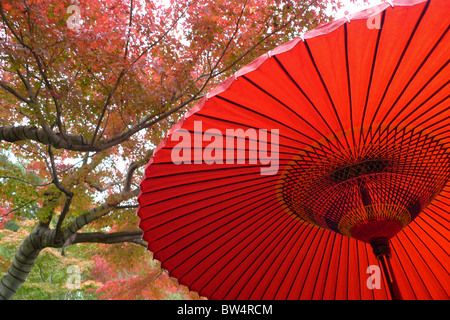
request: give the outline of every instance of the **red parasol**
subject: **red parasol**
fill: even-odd
[[[138,212],[149,249],[168,271],[183,284],[211,299],[449,299],[450,295],[450,182],[450,121],[449,110],[450,2],[446,0],[404,0],[386,3],[325,25],[274,49],[243,68],[212,91],[174,126],[155,151],[142,181]]]

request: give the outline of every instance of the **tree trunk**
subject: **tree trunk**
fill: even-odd
[[[38,256],[41,251],[45,246],[45,244],[49,244],[54,233],[46,227],[41,226],[37,226],[25,239],[17,251],[11,265],[0,281],[0,299],[6,300],[11,298],[25,281],[31,271]]]
[[[63,248],[68,245],[76,243],[96,242],[97,243],[118,243],[129,242],[141,245],[146,246],[142,239],[142,230],[108,233],[92,232],[94,233],[78,233],[67,230],[66,237],[58,241],[56,238],[56,230],[43,225],[38,225],[25,239],[17,251],[11,265],[0,281],[0,300],[6,300],[11,299],[24,282],[33,268],[39,254],[45,247]],[[89,221],[85,219],[86,224]]]

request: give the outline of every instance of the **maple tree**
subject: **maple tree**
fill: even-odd
[[[136,199],[145,164],[169,127],[179,119],[180,115],[205,95],[210,89],[261,54],[330,19],[327,7],[340,5],[340,1],[240,0],[176,0],[165,1],[137,0],[58,1],[42,0],[0,0],[0,125],[1,161],[0,176],[1,218],[3,222],[30,220],[35,224],[25,233],[21,233],[20,245],[10,262],[1,261],[3,267],[8,265],[0,282],[0,298],[9,299],[19,289],[36,266],[39,255],[53,253],[49,248],[66,250],[77,243],[102,243],[110,247],[97,246],[96,250],[103,250],[103,255],[117,254],[122,261],[127,256],[134,261],[128,279],[118,279],[117,273],[111,272],[107,276],[118,280],[114,284],[104,279],[98,293],[108,298],[137,298],[131,287],[141,292],[140,297],[164,298],[164,294],[145,292],[144,288],[155,278],[154,285],[167,286],[170,292],[186,297],[190,294],[171,287],[167,274],[158,275],[152,261],[142,262],[145,245],[136,215]],[[94,268],[107,268],[105,258],[97,254]],[[116,294],[122,287],[131,293],[127,297]],[[114,262],[108,262],[113,270],[119,268]]]

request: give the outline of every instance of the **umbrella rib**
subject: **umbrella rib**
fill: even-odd
[[[199,116],[205,117],[209,119],[219,120],[241,126],[244,126],[253,129],[257,129],[257,128],[249,126],[245,124],[233,121],[225,120],[214,117],[199,114]],[[291,145],[277,144],[270,141],[273,144],[286,149],[292,149],[297,151],[297,152],[293,153],[283,152],[278,152],[281,154],[294,155],[298,155],[298,147],[295,147]],[[238,137],[234,135],[212,134],[208,135],[214,136],[218,136],[227,138],[231,138],[246,139],[241,137]],[[285,136],[280,134],[275,134],[282,138],[291,140],[298,143],[298,140],[289,136]],[[238,150],[255,151],[259,151],[252,149],[248,148],[244,149],[234,148],[233,150],[240,151]],[[256,139],[247,139],[250,141],[263,142],[268,143],[269,141],[263,141],[260,139],[254,140]],[[199,133],[191,130],[185,130],[192,134]],[[318,148],[314,147],[314,152],[317,156],[321,156],[316,152],[315,152]],[[323,144],[319,143],[320,147],[325,147]],[[177,148],[165,147],[167,149],[175,149]],[[327,153],[321,148],[321,150],[325,154]],[[194,147],[194,150],[199,149]],[[258,160],[256,159],[248,159],[251,160]],[[305,152],[309,152],[307,149]],[[286,160],[292,160],[290,158]],[[226,161],[227,159],[223,159]]]
[[[448,196],[442,195],[444,194],[440,194],[440,196],[449,200],[450,200],[450,197]]]
[[[320,258],[320,262],[317,273],[312,290],[311,295],[308,300],[312,300],[313,297],[316,290],[316,286],[318,281],[319,275],[322,268],[323,261],[325,256],[326,248],[324,248],[322,253],[319,258]],[[329,239],[330,241],[331,232],[323,232],[322,234],[322,238],[325,233],[329,236],[328,237],[326,241],[326,244],[328,244]],[[299,300],[303,292],[305,285],[303,285],[300,292],[299,296]],[[316,255],[318,251],[315,251],[313,261],[316,257]],[[308,278],[306,275],[304,284],[306,283],[306,279]],[[311,269],[310,267],[308,270],[308,274]],[[322,292],[322,297],[323,295],[323,290]]]
[[[274,214],[267,220],[256,229],[254,230],[258,230],[261,232],[257,236],[253,238],[253,240],[249,242],[239,251],[234,253],[234,256],[230,259],[232,260],[236,259],[248,246],[258,239],[264,231],[267,231],[267,228],[262,228],[262,226],[268,223],[272,219],[276,217],[276,221],[278,224],[275,230],[283,224],[283,222],[288,221],[288,223],[295,225],[295,220],[291,219],[289,222],[283,214],[279,214],[284,210],[280,210]],[[206,287],[207,287],[212,280],[219,275],[219,273],[227,267],[227,264],[223,264],[219,271],[215,272],[215,274],[207,283],[203,285],[201,291]],[[215,289],[211,296],[213,296],[221,286],[223,283]],[[224,254],[221,258],[214,262],[213,265],[222,259],[226,257]],[[227,279],[231,274],[238,269],[234,269],[228,274]],[[199,275],[193,283],[194,283],[203,275]],[[239,245],[241,243],[236,243],[232,249]],[[250,255],[247,255],[241,262],[245,260]],[[228,253],[234,252],[233,250],[229,250]],[[259,241],[261,242],[265,240],[264,239]],[[200,261],[202,261],[206,258],[204,258]],[[205,248],[199,249],[201,250]]]
[[[280,219],[284,216],[279,214],[283,211],[282,209],[277,213],[270,215],[262,214],[272,206],[273,199],[269,199],[258,207],[258,210],[255,215],[249,215],[245,213],[235,217],[233,221],[246,216],[247,215],[249,216],[243,221],[246,222],[252,219],[256,219],[258,221],[263,221],[262,223],[263,225],[267,223],[276,217]],[[178,248],[178,250],[169,257],[165,259],[165,262],[171,259],[184,250],[208,235],[212,234],[221,228],[226,227],[223,225],[209,232],[204,236],[186,245],[182,248]],[[221,238],[222,237],[218,236],[206,245],[202,247],[195,250],[191,255],[191,257],[200,252],[208,246]],[[179,278],[181,279],[190,272],[203,262],[207,257],[202,258],[204,259],[199,260],[188,270]],[[192,281],[191,285],[195,283],[203,275],[201,274],[193,281]],[[183,262],[176,265],[172,270],[173,271],[177,269]],[[235,213],[243,209],[240,208],[231,213]],[[258,219],[258,215],[263,215],[262,219]],[[223,217],[213,221],[214,222],[218,221],[223,218]],[[258,200],[252,203],[256,203],[260,201]],[[261,209],[262,206],[267,206],[265,207]],[[167,245],[165,248],[161,249],[162,250],[168,247]],[[265,218],[267,220],[261,220]],[[216,262],[220,260],[219,258]]]
[[[224,193],[218,193],[213,195],[208,198],[205,198],[201,200],[195,200],[191,202],[184,203],[174,208],[171,208],[153,215],[144,219],[152,219],[156,217],[172,211],[177,209],[184,208],[190,205],[199,203],[201,201],[206,201],[219,196],[231,194],[232,193],[250,188],[248,186],[244,186],[244,187],[231,190]],[[152,226],[152,228],[149,228],[146,232],[153,230],[163,225],[168,222],[172,222],[185,216],[187,216],[197,211],[198,210],[194,210],[194,211],[183,214],[161,224]],[[270,190],[274,186],[270,185],[263,187],[260,186],[263,184],[257,184],[260,188],[253,191],[250,193],[255,193],[256,191],[260,191],[265,189]],[[182,196],[187,196],[198,193],[200,191],[194,191]],[[208,208],[217,204],[218,203],[207,206],[202,208]],[[222,202],[234,199],[231,197],[226,200],[222,200]],[[200,190],[202,191],[211,190],[211,188]],[[179,198],[179,196],[173,197],[173,200]],[[220,188],[223,186],[217,186],[216,188]],[[234,184],[229,184],[232,185]],[[266,192],[268,191],[263,191]],[[267,197],[267,192],[266,195]]]
[[[414,295],[415,299],[417,299],[417,296],[413,286],[411,282],[409,277],[407,276],[408,274],[403,263],[400,258],[396,249],[396,246],[391,244],[392,250],[394,255],[396,256],[404,275],[406,275],[405,277],[409,285],[409,287]],[[389,296],[390,294],[387,290],[386,278],[385,280],[385,284],[386,296]],[[399,244],[400,243],[401,245],[401,241],[399,238],[397,234],[395,237]]]
[[[323,271],[327,276],[329,273],[330,268],[333,254],[333,249],[335,245],[336,240],[338,233],[332,232],[330,232],[330,236],[331,234],[333,237],[332,243],[330,247],[332,249],[328,250],[330,251],[328,259],[328,264],[326,268],[327,269]],[[324,283],[323,288],[321,292],[321,296],[320,300],[323,300],[326,288],[326,283]],[[317,278],[319,278],[319,276],[320,272],[319,271]],[[314,294],[312,296],[314,299]],[[315,288],[314,291],[315,293]]]
[[[357,274],[358,282],[359,295],[359,299],[360,301],[362,296],[361,289],[361,271],[358,263],[358,270]],[[355,243],[356,249],[356,254],[357,260],[359,263],[360,259],[359,245],[359,241],[356,241],[356,245]]]
[[[274,296],[277,297],[279,291],[285,282],[286,278],[290,272],[292,267],[293,267],[294,262],[296,262],[300,252],[303,247],[304,246],[300,245],[295,255],[291,261],[288,269],[284,274],[283,279],[279,284]],[[311,232],[311,231],[315,230],[317,234],[319,228],[307,228],[308,229],[308,233],[306,235],[304,240],[309,239]],[[297,272],[295,278],[298,275],[298,270],[300,270],[301,266],[302,265],[304,260],[302,260],[302,262],[300,266],[297,270]],[[291,289],[290,288],[286,296],[287,297],[288,296]],[[295,279],[292,281],[291,286],[292,288],[292,285],[295,281]],[[303,231],[302,229],[302,235],[305,229],[306,231],[306,227]],[[308,250],[309,252],[309,248],[308,246]]]
[[[353,144],[356,148],[356,141],[354,128],[353,113],[353,106],[351,90],[351,80],[349,63],[349,59],[348,38],[348,26],[346,22],[344,25],[345,53],[346,65],[347,77],[348,97],[349,101],[350,121],[351,130],[352,134]]]
[[[405,117],[402,121],[404,121],[413,115],[417,111],[425,104],[446,87],[450,82],[448,81],[444,84],[428,97],[420,104]],[[414,97],[410,99],[410,100],[403,108],[404,111],[408,105],[409,106],[434,78],[447,66],[450,61],[449,59],[433,76],[420,90],[418,90]],[[430,108],[425,111],[420,115],[410,121],[406,126],[410,125],[413,122],[425,114],[428,113],[445,100],[448,99],[449,95],[447,96]],[[444,110],[423,120],[423,122],[426,122],[441,114]],[[401,113],[401,112],[395,116],[391,121],[388,126],[392,124],[397,118]],[[385,119],[383,119],[382,124]],[[382,134],[383,132],[379,133]]]
[[[382,30],[384,30],[383,26],[384,24],[386,12],[385,9],[382,13],[381,18],[381,22],[380,26],[381,26],[378,30],[377,38],[374,52],[373,57],[371,69],[368,86],[366,91],[366,95],[364,107],[361,122],[361,128],[364,128],[364,123],[367,110],[368,106],[369,98],[371,90],[372,84],[373,79],[375,71],[375,67],[377,59],[378,53],[381,37]],[[359,145],[362,145],[362,141],[361,141],[364,135],[363,130],[360,130],[359,143]]]
[[[253,81],[246,76],[244,75],[241,77],[251,84],[259,90],[271,98],[290,111],[296,116],[303,121],[320,135],[327,140],[327,142],[335,147],[327,137],[326,135],[325,135],[319,130],[314,126],[311,124],[304,118],[295,111],[294,110],[279,99],[261,87]]]
[[[424,264],[425,265],[426,265],[431,274],[436,281],[444,292],[445,292],[445,289],[437,278],[436,276],[423,257],[422,253],[418,250],[416,244],[415,246],[413,240],[412,242],[407,232],[405,232],[404,235],[412,245],[411,247],[415,249],[410,249],[412,250],[416,250],[416,251]],[[416,237],[418,237],[417,235],[412,228],[407,229],[412,232]],[[426,245],[425,246],[426,250],[432,254],[434,256],[430,251]],[[448,295],[447,298],[449,298]]]
[[[416,263],[414,263],[409,254],[406,254],[407,259],[409,260],[412,266],[412,268],[414,268],[416,272],[418,277],[421,281],[428,294],[429,298],[430,297],[432,296],[427,287],[425,282],[422,277],[420,272],[417,270]],[[403,252],[407,252],[403,243],[400,239],[401,238],[397,237],[398,241],[401,246],[403,250]],[[398,255],[398,261],[401,261],[400,257]],[[414,248],[416,247],[414,246],[413,246]],[[405,273],[406,275],[408,274],[406,273]],[[420,254],[419,255],[420,257]],[[408,276],[407,277],[408,279]]]
[[[444,32],[430,51],[420,65],[416,70],[405,86],[392,105],[390,109],[381,122],[382,124],[386,118],[393,108],[398,102],[401,98],[406,90],[423,67],[430,57],[434,51],[442,41],[445,36],[450,28],[450,25]],[[393,118],[397,118],[406,109],[405,107],[410,104],[412,100],[414,100],[420,93],[424,88],[426,84],[422,89],[418,91],[414,97],[410,100],[406,106],[400,109],[396,116]],[[447,65],[449,61],[447,61],[447,62],[444,66],[440,68],[439,72]],[[434,76],[430,79],[432,79],[436,76]],[[410,117],[408,116],[403,119]]]
[[[262,229],[261,233],[265,230],[261,227],[268,223],[275,218],[275,221],[270,225],[272,225],[277,221],[279,221],[280,225],[286,220],[283,214],[279,214],[283,211],[282,209],[271,215],[267,215],[263,213],[270,208],[272,204],[273,199],[270,199],[258,207],[259,211],[252,215],[248,215],[248,213],[241,214],[232,220],[236,220],[243,217],[248,216],[242,223],[249,221],[253,219],[263,223],[257,228],[255,230]],[[222,235],[220,235],[202,247],[195,250],[191,255],[192,256],[197,254],[215,242],[221,239]],[[199,265],[208,257],[206,256],[200,260],[196,260],[197,262],[188,270],[184,274],[180,279],[180,280]],[[195,243],[201,240],[201,238],[193,242],[180,249],[167,259],[166,261],[172,258],[179,253]],[[205,237],[226,226],[222,225],[206,234]],[[191,285],[198,281],[204,274],[199,274],[196,279],[192,281]],[[203,285],[202,290],[208,285],[213,278],[211,278],[207,283]],[[216,275],[227,266],[225,263],[224,265],[216,274]],[[214,262],[214,264],[218,262],[226,256],[224,255],[219,259]],[[235,256],[239,255],[245,248],[240,250]],[[179,264],[172,269],[173,270],[177,269],[181,264]],[[258,215],[263,215],[262,219],[258,219]],[[240,242],[234,245],[233,248],[234,248],[240,244]],[[236,212],[243,208],[235,209],[235,213]],[[231,231],[233,231],[229,229],[225,234]],[[263,206],[267,206],[263,208],[259,208]],[[293,218],[292,221],[296,221]],[[232,253],[232,250],[228,251]],[[255,203],[260,200],[253,202]],[[247,246],[250,244],[249,242]]]
[[[202,229],[227,217],[225,215],[214,220],[191,232],[179,239],[175,240],[172,242],[167,244],[156,252],[163,250],[173,245],[177,241]],[[200,221],[206,218],[209,218],[214,215],[218,215],[222,211],[233,208],[239,204],[233,204],[214,212],[207,216],[198,219],[180,227],[170,232],[177,231],[185,227]],[[255,200],[246,205],[247,206],[254,205],[262,200],[256,197],[264,197],[265,193],[261,193],[252,197],[246,200]],[[270,198],[265,202],[262,202],[259,206],[255,207],[254,210],[258,209],[263,206],[269,204],[272,206],[276,199]],[[181,247],[178,251],[174,252],[171,256],[167,257],[166,260],[170,260],[174,256],[191,245],[196,242],[192,242],[184,247]],[[240,206],[229,214],[236,214],[240,210],[242,210],[243,203],[239,203]],[[240,218],[248,214],[248,211],[240,215],[235,217],[232,221],[236,219]],[[159,240],[163,238],[168,236],[169,234],[157,239],[155,240]],[[186,215],[188,215],[197,212],[193,211],[190,213]],[[216,230],[221,228],[219,226]],[[196,240],[199,241],[200,239]],[[267,197],[264,198],[267,199]]]
[[[436,115],[432,117],[423,121],[419,124],[416,126],[421,128],[420,130],[415,133],[417,134],[411,135],[409,138],[411,143],[414,135],[414,140],[416,140],[419,138],[415,136],[418,134],[422,135],[427,129],[429,129],[435,125],[437,123],[434,123],[430,124],[425,127],[422,127],[423,124],[428,121],[439,115]],[[388,134],[385,135],[383,139],[387,146],[389,141],[393,140],[394,144],[396,142],[397,130],[399,130],[399,126],[395,126],[393,129],[396,131],[395,135],[391,136]],[[404,146],[405,140],[405,134],[403,134],[401,138],[402,140],[400,144]],[[435,108],[436,106],[440,104],[445,100],[447,99],[447,97],[442,100],[434,105],[431,109]],[[400,130],[404,133],[407,126],[404,127],[404,128]],[[434,128],[434,131],[438,131],[440,128]],[[381,144],[383,140],[379,140],[380,145]],[[443,121],[441,120],[436,122],[439,123]],[[444,111],[450,108],[450,107],[444,110]],[[445,125],[441,127],[446,127]],[[385,129],[388,130],[390,129]]]
[[[267,258],[276,250],[274,249],[279,249],[278,251],[282,251],[290,241],[287,241],[280,250],[279,245],[288,235],[292,230],[294,234],[298,231],[301,226],[305,226],[307,229],[307,224],[302,223],[300,224],[294,219],[288,223],[292,226],[284,233],[282,238],[277,240],[277,245],[273,246],[272,250],[267,253]],[[241,288],[235,297],[235,299],[238,299],[240,295],[245,288],[256,273],[253,273],[241,287]],[[263,279],[270,268],[274,264],[272,263],[266,269],[263,275],[259,277],[258,285],[262,279]],[[261,270],[264,264],[266,263],[267,259],[263,259],[256,270]],[[225,298],[228,295],[237,282],[235,282],[224,296]],[[266,253],[263,249],[259,254],[254,260],[255,261],[264,253]],[[251,264],[241,275],[245,275],[253,264]],[[256,287],[256,285],[249,296],[250,298],[253,293]],[[281,234],[280,232],[277,236],[277,239]],[[279,257],[277,255],[274,260],[275,260]],[[297,227],[296,231],[293,227]],[[247,256],[243,261],[249,257]],[[263,296],[265,292],[264,290]]]
[[[450,277],[450,273],[447,269],[442,263],[440,259],[432,252],[422,238],[418,236],[418,235],[414,229],[413,230],[414,225],[412,225],[408,230],[415,234],[416,237],[421,241],[424,246],[428,251],[436,260],[446,272]],[[418,223],[416,223],[415,226],[416,226],[420,229],[431,239],[436,243],[436,242],[430,234]],[[445,251],[438,243],[437,246],[439,246],[445,253]],[[447,256],[449,256],[448,253]]]
[[[433,210],[432,207],[434,206],[442,210],[439,206],[434,203],[431,203],[425,210],[431,211],[432,213],[441,218],[445,221],[448,222],[448,219],[445,218],[438,213]],[[425,215],[434,221],[439,225],[441,225],[436,219],[429,214],[427,212],[427,215]]]
[[[348,237],[346,237],[347,239],[347,249],[348,247],[347,254],[347,268],[346,283],[346,287],[345,285],[346,291],[346,295],[348,301],[349,299],[349,287],[348,285],[350,277],[349,278],[350,267],[349,269],[350,263],[350,242],[352,239]]]
[[[447,204],[438,198],[436,198],[435,201],[438,202],[442,203],[442,204],[446,205]]]
[[[213,187],[208,187],[204,189],[200,189],[179,195],[174,196],[141,206],[143,208],[153,205],[165,202],[179,198],[181,196],[186,196],[195,194],[200,191],[204,191],[208,190],[219,189],[223,187],[230,186],[234,185],[238,183],[243,183],[261,179],[273,179],[276,181],[278,177],[273,175],[261,175],[257,174],[258,178],[253,178],[236,182],[236,181],[226,184],[221,185],[217,185]],[[193,182],[186,185],[192,185],[198,183],[209,181],[214,181],[227,179],[231,176],[225,176],[215,179],[205,180],[198,182]],[[156,190],[148,191],[142,194],[149,194],[160,191],[164,191],[166,188]],[[236,175],[239,177],[246,175],[255,175],[255,173],[247,173],[249,174],[244,174]],[[184,186],[182,185],[178,185],[175,187]],[[160,213],[166,213],[166,211]],[[273,181],[268,181],[271,182]]]
[[[430,119],[426,119],[418,124],[417,127],[420,127],[422,132],[423,131],[431,128],[439,123],[443,122],[442,120],[442,119],[432,123],[425,127],[421,127],[424,123],[430,120],[431,118]],[[443,126],[435,128],[434,129],[433,131],[438,131],[443,128],[447,128],[447,125],[444,124]],[[445,98],[438,102],[436,105],[440,104],[445,100],[449,98],[447,97],[445,97]],[[439,134],[437,135],[441,135],[450,131],[448,130],[444,132],[442,132]],[[450,117],[447,117],[443,119],[444,120],[446,120],[450,118]],[[445,109],[445,111],[449,109],[450,109],[450,107],[449,107]]]
[[[281,250],[279,250],[280,252],[284,250],[286,246],[287,248],[288,243],[290,243],[290,247],[287,251],[291,252],[298,240],[304,232],[308,229],[314,228],[307,223],[302,223],[297,229],[295,232],[297,235],[296,239],[292,241],[287,241]],[[259,299],[260,300],[264,299],[264,297],[273,280],[277,274],[275,271],[263,292]],[[256,289],[260,284],[260,283],[263,278],[261,276],[257,284],[258,285],[255,285],[249,297],[251,297]],[[274,263],[272,263],[267,269],[265,273],[266,274],[274,265]],[[286,259],[279,258],[282,260],[279,269],[286,261]],[[276,299],[276,294],[272,297]],[[300,227],[304,227],[301,229],[300,231]]]
[[[261,113],[236,102],[230,100],[219,95],[217,95],[213,98],[217,98],[222,100],[233,105],[241,108],[256,114],[260,116],[276,123],[283,127],[285,127],[308,139],[313,142],[316,140],[302,132],[297,129],[287,125],[284,123],[267,115]]]
[[[341,264],[341,252],[343,241],[343,236],[339,234],[336,236],[339,237],[340,241],[340,245],[339,243],[338,248],[339,252],[337,254],[337,262],[336,279],[334,289],[334,300],[338,299],[337,298],[338,287],[339,279],[340,272],[339,272]]]
[[[448,252],[432,237],[429,232],[424,229],[419,223],[414,224],[419,228],[429,237],[430,241],[432,241],[447,255],[448,259],[450,256]],[[446,267],[442,264],[441,260],[437,258],[434,254],[434,253],[429,250],[429,251],[435,258],[445,271],[450,275],[450,273]],[[424,246],[428,248],[428,247],[425,242],[421,239],[420,239]],[[424,219],[422,219],[423,223],[425,223],[429,225]],[[434,228],[430,226],[435,232],[439,234]],[[414,225],[410,227],[412,229]],[[417,236],[416,232],[413,231],[416,235]]]
[[[238,122],[219,118],[203,114],[202,115],[200,112],[195,115],[209,119],[216,120],[222,122],[224,122],[239,126],[240,127],[246,127],[252,129],[260,129],[253,126]],[[292,138],[291,136],[287,136],[280,134],[278,134],[279,137],[288,140],[290,140],[297,143],[299,142],[298,139]],[[279,144],[279,146],[284,148],[297,150],[299,149],[291,145],[287,145]],[[308,139],[312,139],[312,138],[308,136],[304,136]],[[230,137],[226,135],[225,135],[225,137]],[[236,136],[231,136],[234,137]]]
[[[308,101],[315,111],[326,125],[330,131],[330,132],[334,132],[329,124],[318,110],[316,106],[312,101],[311,99],[292,76],[276,55],[274,56],[273,57],[278,65],[290,80]],[[314,128],[321,136],[325,138],[330,145],[332,145],[332,144],[328,137],[321,132],[316,128],[314,126]],[[337,142],[343,147],[343,146],[339,139],[335,136]],[[308,123],[311,127],[312,125]]]
[[[438,230],[433,227],[425,218],[420,215],[415,219],[421,219],[421,221],[429,226],[435,233],[440,235],[443,239],[446,239],[444,235]],[[441,244],[435,240],[435,238],[430,236],[430,239],[432,239],[434,243],[438,246],[450,257],[450,255],[447,251],[447,250],[443,248]],[[437,223],[438,223],[431,215],[427,214],[426,216],[428,217]],[[434,213],[436,213],[434,211],[429,208],[426,209],[430,211]],[[424,227],[421,227],[428,236],[429,234],[422,228]],[[416,221],[414,222],[418,224]]]
[[[420,15],[418,20],[415,25],[401,54],[394,69],[392,74],[386,86],[383,94],[377,108],[375,109],[375,113],[372,118],[370,125],[371,128],[374,121],[381,107],[386,96],[388,90],[400,66],[412,40],[419,26],[422,21],[425,14],[426,13],[430,3],[431,2],[427,1]],[[368,136],[368,132],[363,143],[366,144]],[[374,134],[381,128],[378,126]]]
[[[307,249],[306,253],[304,255],[300,265],[298,269],[296,270],[300,271],[303,266],[306,259],[315,240],[317,235],[318,235],[319,231],[323,231],[325,229],[319,228],[313,228],[317,230],[316,231],[313,236],[313,237],[310,242],[310,244]],[[288,298],[291,293],[292,289],[294,285],[297,280],[297,278],[300,273],[301,272],[297,272],[295,275],[294,279],[291,283],[291,285],[287,295]],[[304,284],[306,280],[304,280],[302,286],[302,288]],[[309,269],[310,269],[309,267],[307,273],[309,273]],[[321,232],[321,236],[323,233],[324,232]],[[313,261],[313,260],[314,259],[310,260]],[[315,252],[313,255],[314,256]]]
[[[250,128],[259,129],[252,126],[234,121],[222,119],[215,117],[198,113],[196,114],[198,116],[210,119],[217,120],[222,122],[226,122],[234,125],[247,127]],[[299,143],[299,140],[292,137],[279,134],[278,136],[283,139],[290,140],[296,143]],[[279,144],[279,146],[288,149],[292,149],[298,151],[299,148],[294,146],[290,145]],[[331,153],[332,151],[333,150],[329,148],[323,144],[320,143],[320,146],[323,152],[326,153],[323,149],[324,148],[328,149]],[[302,135],[306,138],[312,141],[313,141],[313,138],[308,136],[304,134],[300,134]],[[268,118],[269,119],[275,121],[274,119]],[[297,132],[297,131],[289,127],[291,129]],[[306,144],[304,141],[302,144]],[[233,104],[235,103],[231,102],[229,102]],[[318,156],[317,152],[315,152]],[[316,151],[316,149],[313,150]],[[295,155],[297,154],[296,152]]]
[[[245,176],[254,176],[256,172],[250,172],[248,173],[241,173],[234,175],[228,175],[223,177],[217,178],[217,177],[200,180],[178,184],[171,188],[175,188],[189,186],[206,182],[221,180],[233,178],[239,178]],[[163,191],[167,189],[167,187],[162,187],[164,188],[157,189],[153,189],[149,191],[142,192],[142,194],[148,194],[156,192]],[[275,178],[274,176],[266,175],[260,175],[258,174],[259,177],[257,179]],[[253,179],[243,180],[239,181],[239,183],[255,180],[255,178],[251,178]],[[167,200],[162,200],[157,202],[149,204],[148,205],[151,205],[166,201]],[[206,172],[210,171],[214,171],[212,170],[207,170]],[[236,182],[231,183],[235,185]],[[198,173],[196,170],[194,173]],[[169,199],[173,199],[175,198],[171,198]],[[143,206],[143,207],[147,206],[147,205]],[[153,179],[156,180],[158,179]],[[205,189],[200,189],[203,190]]]
[[[341,130],[341,133],[345,131],[333,100],[330,93],[320,72],[317,65],[307,41],[304,41],[305,48],[306,48],[310,59],[313,64],[317,74],[325,91],[332,106],[335,114],[340,126]],[[352,149],[351,148],[346,135],[344,135],[345,140],[349,149]],[[335,136],[336,140],[339,140],[336,134],[333,129],[333,135]]]

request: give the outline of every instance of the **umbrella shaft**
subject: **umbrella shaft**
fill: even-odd
[[[389,260],[390,259],[387,255],[383,255],[379,257],[379,259],[381,263],[385,277],[392,299],[393,300],[401,300],[402,298],[393,272],[391,264]]]
[[[390,247],[390,243],[389,239],[385,238],[380,238],[371,240],[371,244],[374,253],[376,257],[380,262],[382,266],[384,276],[386,280],[391,296],[392,300],[401,300],[402,298],[393,271],[390,261],[391,256],[392,256]]]

